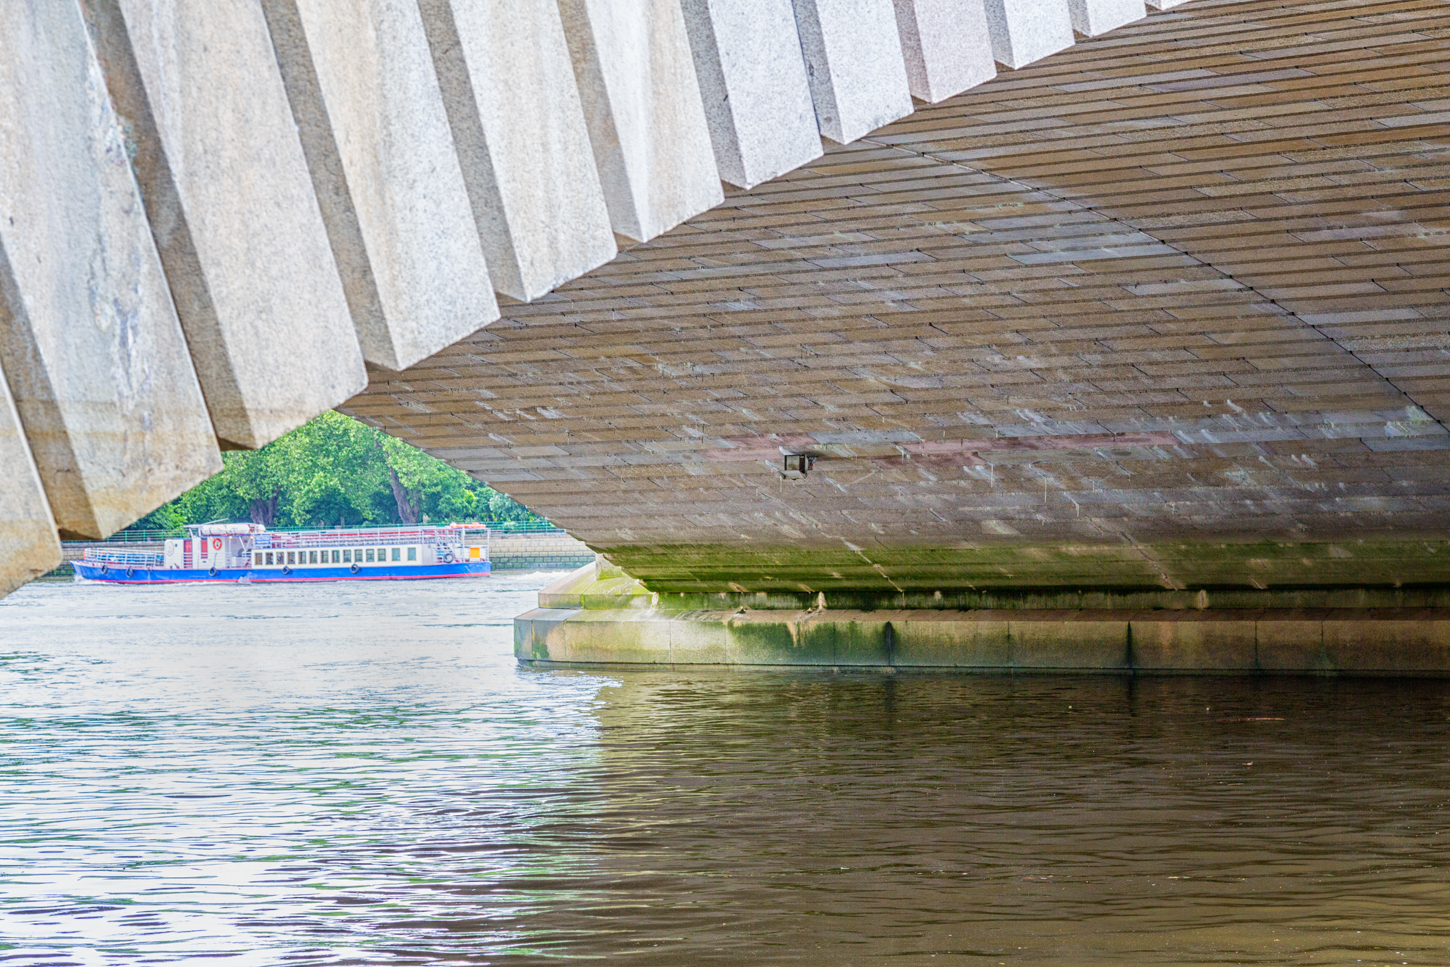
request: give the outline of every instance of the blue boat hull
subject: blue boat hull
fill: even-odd
[[[244,579],[251,583],[305,583],[323,581],[402,580],[481,577],[489,574],[491,566],[487,561],[473,561],[431,565],[363,565],[354,573],[349,566],[293,568],[287,575],[277,568],[248,569],[152,569],[112,564],[104,570],[100,562],[75,561],[73,565],[76,574],[86,580],[123,584],[157,584],[190,582],[235,583]]]

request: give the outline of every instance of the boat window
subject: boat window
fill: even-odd
[[[331,563],[339,563],[341,560],[341,553],[338,549],[331,550]]]
[[[273,555],[271,552],[267,552],[265,556],[265,564],[269,566],[273,564]]]
[[[368,562],[373,562],[375,557],[374,549],[368,548],[366,551],[366,558]]]
[[[391,553],[391,560],[396,561],[401,561],[401,548],[397,547],[393,547]]]
[[[254,564],[256,566],[260,566],[262,562],[263,558],[262,552],[255,552],[253,556]]]
[[[313,564],[317,563],[317,551],[311,551],[307,553],[309,558],[308,563]]]
[[[342,553],[344,562],[352,562],[352,553],[351,549],[346,549],[342,551]]]
[[[377,560],[382,562],[387,560],[387,552],[386,548],[377,548]]]
[[[417,561],[417,548],[411,545],[407,550],[407,560],[412,561]]]
[[[291,565],[296,563],[295,556],[295,552],[288,552],[286,556],[287,558],[287,563]]]

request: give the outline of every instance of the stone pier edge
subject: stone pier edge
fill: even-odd
[[[814,669],[828,671],[1151,674],[1282,674],[1450,677],[1450,609],[1393,609],[1371,614],[1297,611],[1183,613],[1065,612],[964,612],[668,613],[539,609],[515,618],[515,655],[526,666],[603,669],[738,668]]]
[[[514,654],[522,666],[597,670],[732,669],[956,673],[1193,674],[1450,677],[1450,607],[1003,608],[850,610],[846,608],[685,610],[661,608],[660,597],[601,560],[575,572],[540,592],[540,607],[515,618]]]

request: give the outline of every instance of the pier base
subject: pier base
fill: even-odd
[[[660,597],[606,564],[589,565],[540,593],[540,608],[515,619],[515,655],[522,664],[545,667],[805,666],[829,670],[948,670],[973,672],[1193,673],[1450,676],[1450,607],[1232,607],[930,610],[926,609],[760,609],[746,608],[671,610],[661,607]]]

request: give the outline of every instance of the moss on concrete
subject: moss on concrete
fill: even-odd
[[[661,595],[661,606],[676,609],[736,607],[783,609],[818,606],[858,609],[905,608],[1026,608],[1405,607],[1450,605],[1450,541],[1406,538],[1307,543],[1275,542],[1179,542],[1148,545],[994,545],[947,547],[888,547],[865,549],[776,546],[766,548],[713,545],[678,545],[605,549],[607,559]]]

